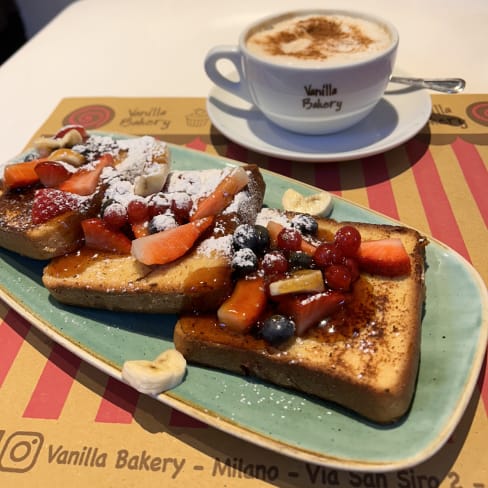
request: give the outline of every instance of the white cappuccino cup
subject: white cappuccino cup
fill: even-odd
[[[311,135],[333,133],[349,128],[367,116],[383,96],[394,66],[399,40],[397,29],[389,22],[368,14],[339,10],[318,10],[297,11],[271,16],[260,20],[247,27],[240,36],[238,46],[216,46],[207,53],[204,66],[207,75],[213,83],[255,105],[267,119],[279,126],[294,132]],[[220,60],[228,60],[234,65],[239,77],[238,82],[220,70]]]

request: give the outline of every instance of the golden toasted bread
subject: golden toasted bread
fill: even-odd
[[[424,299],[424,249],[427,241],[414,230],[402,227],[361,223],[351,223],[360,233],[363,241],[397,238],[401,240],[410,260],[410,272],[401,276],[390,277],[361,271],[345,304],[338,312],[316,326],[309,328],[300,338],[295,335],[281,344],[273,345],[264,340],[256,328],[243,333],[223,324],[215,315],[188,315],[180,317],[174,332],[174,344],[188,361],[229,371],[243,375],[251,375],[281,386],[297,390],[338,404],[376,422],[387,423],[395,421],[407,412],[414,393],[420,353],[421,318]],[[318,219],[320,239],[330,240],[338,229],[346,224],[327,219]]]
[[[99,198],[95,197],[85,205],[81,206],[77,211],[71,211],[57,216],[42,224],[34,224],[30,217],[34,196],[35,188],[32,187],[21,192],[0,193],[0,247],[4,248],[34,259],[44,260],[76,250],[82,243],[81,221],[97,213],[100,205]]]
[[[109,155],[113,165],[122,167],[137,160],[140,165],[134,165],[140,172],[154,165],[165,166],[169,164],[169,152],[166,144],[149,137],[143,137],[118,141],[108,136],[88,135],[81,126],[66,126],[55,136],[41,138],[28,153],[28,160],[8,163],[2,166],[0,185],[0,246],[31,258],[44,260],[74,251],[80,247],[83,239],[81,220],[98,215],[112,173],[105,171],[99,175],[96,186],[87,193],[86,187],[81,186],[82,194],[78,194],[78,188],[74,185],[67,186],[65,181],[55,185],[52,181],[51,173],[64,172],[67,180],[77,173],[91,173],[99,158]],[[39,167],[30,170],[30,166],[37,162],[44,167],[44,178],[35,177]],[[51,208],[56,207],[64,209],[60,214],[50,216]],[[29,171],[13,171],[21,162]],[[65,202],[58,201],[61,195],[68,195]],[[41,197],[41,191],[46,193],[47,197]],[[68,189],[63,193],[60,189],[64,187]],[[51,170],[45,167],[51,165]]]
[[[131,254],[123,254],[84,248],[75,253],[53,259],[44,269],[43,282],[55,299],[65,304],[122,311],[130,311],[154,313],[176,313],[215,310],[226,297],[231,283],[231,241],[233,230],[242,223],[254,222],[263,202],[265,185],[258,167],[254,165],[243,166],[249,178],[247,185],[235,195],[223,211],[216,215],[212,224],[201,236],[192,248],[180,258],[163,265],[143,263]],[[161,196],[185,195],[196,203],[229,174],[230,168],[195,171],[172,171]],[[170,217],[165,213],[164,218]]]

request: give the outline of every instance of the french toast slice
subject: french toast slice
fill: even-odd
[[[100,166],[123,166],[138,159],[141,172],[143,167],[165,167],[169,165],[169,150],[165,143],[146,136],[137,138],[118,140],[108,136],[90,135],[80,126],[65,126],[53,136],[40,138],[28,152],[26,160],[8,162],[0,167],[0,247],[34,259],[45,260],[71,252],[79,248],[83,241],[81,222],[98,214],[109,184],[110,173]],[[93,188],[87,188],[86,182],[94,172],[98,174]],[[60,172],[65,174],[65,180],[54,182]],[[42,165],[44,170],[42,178],[36,175]],[[100,172],[96,172],[95,168],[103,159],[104,164],[99,166]],[[105,163],[110,157],[110,163]],[[13,174],[19,174],[14,179]]]
[[[361,271],[347,301],[338,312],[299,336],[294,335],[283,343],[273,345],[264,340],[258,329],[251,328],[244,333],[222,323],[215,314],[205,315],[185,315],[180,317],[174,331],[174,345],[189,362],[229,371],[240,375],[251,376],[335,403],[372,421],[379,423],[389,423],[399,420],[408,410],[414,394],[420,355],[421,319],[425,294],[424,275],[424,257],[427,240],[416,231],[406,227],[350,222],[359,231],[363,241],[390,239],[400,239],[408,255],[411,270],[402,276],[387,276]],[[320,239],[331,240],[337,230],[348,223],[321,218],[317,219]]]
[[[180,257],[165,264],[145,264],[131,253],[105,252],[84,247],[77,252],[53,259],[44,269],[42,280],[54,298],[60,302],[71,305],[120,311],[155,313],[176,313],[215,310],[226,297],[231,283],[231,240],[234,229],[240,224],[254,222],[262,206],[265,189],[265,184],[257,165],[246,165],[241,167],[249,178],[246,186],[235,194],[222,211],[213,216],[212,225],[207,228],[188,251]],[[195,204],[208,196],[221,181],[233,171],[227,167],[220,169],[185,171],[171,171],[160,197],[172,199],[175,194],[180,199],[188,199]],[[169,211],[159,218],[165,220],[174,218],[173,212]],[[167,247],[176,246],[176,241]]]
[[[94,195],[92,199],[88,200],[75,211],[70,211],[52,218],[48,222],[41,224],[34,224],[30,218],[34,197],[35,188],[32,187],[21,192],[0,193],[0,247],[4,248],[34,259],[44,260],[76,250],[81,244],[82,240],[81,221],[97,213],[100,203],[99,195]]]

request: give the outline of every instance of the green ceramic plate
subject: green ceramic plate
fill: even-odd
[[[422,355],[417,389],[410,413],[403,421],[389,427],[378,427],[325,402],[253,380],[196,366],[189,366],[186,380],[175,389],[159,396],[160,401],[218,428],[243,439],[302,460],[339,468],[369,471],[385,471],[404,468],[421,462],[431,456],[444,444],[460,419],[475,387],[484,356],[488,332],[488,301],[486,287],[477,273],[462,257],[442,244],[432,241],[428,247],[426,280],[427,292],[426,308],[422,326]],[[0,294],[5,301],[47,335],[95,367],[116,378],[121,378],[121,366],[126,359],[153,358],[163,350],[172,347],[172,334],[176,316],[147,315],[89,310],[62,306],[51,299],[41,282],[43,264],[5,251],[0,251]],[[237,163],[200,152],[172,145],[173,165],[179,169],[213,168]],[[305,194],[315,193],[317,189],[264,170],[267,189],[265,204],[279,208],[283,191],[291,187]],[[389,219],[336,197],[332,216],[337,219],[381,223],[393,223]]]

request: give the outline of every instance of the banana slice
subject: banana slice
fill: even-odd
[[[170,171],[170,164],[158,164],[157,170],[146,174],[140,175],[135,179],[134,184],[134,193],[139,196],[145,197],[158,192],[162,189],[165,183],[167,178]]]
[[[86,158],[80,153],[76,152],[69,148],[60,148],[55,150],[49,154],[48,158],[57,161],[62,161],[70,164],[76,167],[82,166],[86,162]]]
[[[333,202],[331,194],[325,191],[324,191],[307,196],[305,196],[290,188],[285,191],[282,197],[282,205],[285,210],[302,213],[307,213],[314,216],[324,217],[330,214],[333,206]]]
[[[305,293],[310,292],[317,293],[325,290],[324,279],[321,270],[313,270],[307,269],[297,271],[291,274],[291,276],[281,280],[274,281],[269,284],[269,291],[271,296],[277,296],[292,293]]]
[[[63,148],[68,148],[83,142],[83,138],[78,130],[72,129],[67,132],[63,137],[59,138],[45,137],[41,137],[34,142],[34,147],[40,152],[41,156],[46,156],[52,151],[56,149]]]
[[[155,395],[175,387],[182,382],[186,371],[186,361],[183,355],[175,349],[170,349],[160,354],[154,361],[144,360],[134,360],[126,361],[123,365],[122,372],[122,376],[125,381],[139,392],[147,394]]]

